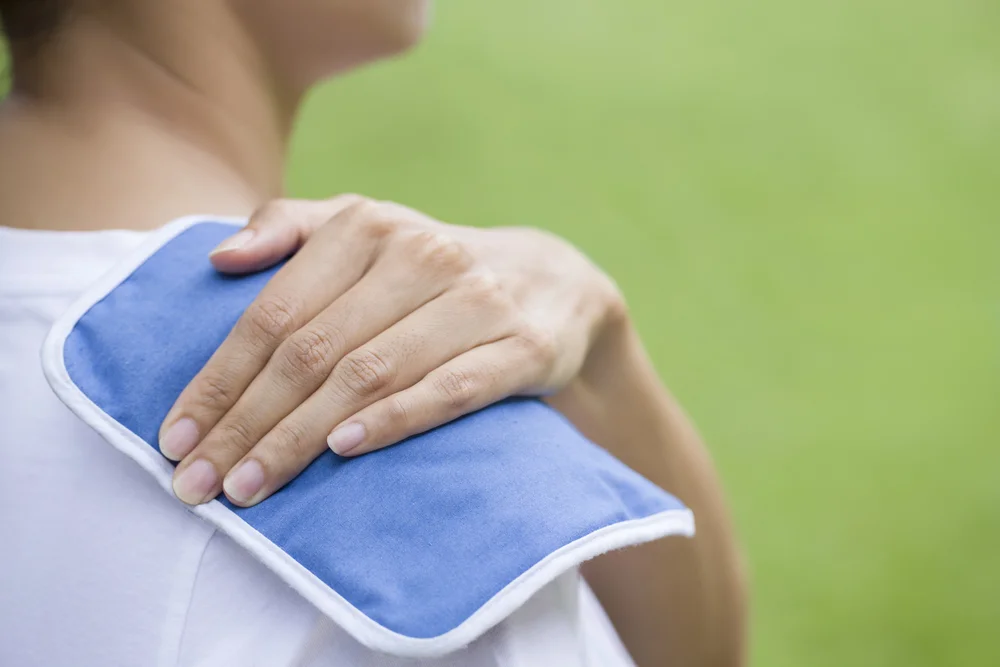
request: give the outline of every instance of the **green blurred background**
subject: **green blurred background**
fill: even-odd
[[[577,243],[619,281],[662,375],[700,425],[725,479],[753,577],[753,665],[763,667],[999,665],[1000,661],[1000,124],[1000,4],[993,0],[867,0],[813,1],[510,0],[438,3],[434,28],[417,52],[326,86],[315,93],[300,124],[289,185],[296,196],[321,197],[347,190],[400,201],[452,222],[477,225],[524,224],[552,229]]]
[[[408,203],[448,221],[474,225],[525,224],[553,229],[579,244],[620,282],[662,375],[699,423],[724,476],[753,574],[753,665],[770,667],[1000,665],[1000,270],[1000,3],[990,0],[795,2],[791,0],[664,2],[660,0],[510,0],[502,2],[438,2],[434,27],[417,52],[327,86],[314,94],[297,135],[290,184],[293,194],[315,197],[349,190]]]

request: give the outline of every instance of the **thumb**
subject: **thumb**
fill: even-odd
[[[306,243],[315,231],[343,210],[363,200],[359,195],[341,195],[325,201],[295,200],[284,199],[270,201],[254,212],[246,226],[225,240],[209,253],[209,258],[214,267],[221,272],[238,274],[254,272],[270,267],[294,253]]]

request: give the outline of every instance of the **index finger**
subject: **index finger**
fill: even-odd
[[[365,215],[366,202],[355,202],[334,210],[319,203],[309,222],[316,227],[311,240],[274,276],[241,316],[227,338],[177,399],[161,426],[159,438],[160,452],[168,458],[177,461],[185,457],[234,404],[265,366],[278,345],[359,280],[366,270],[375,247],[373,242],[367,249],[355,244],[328,242],[339,234],[340,223]],[[287,224],[290,212],[302,216],[302,209],[291,210],[278,202],[261,209],[249,223],[257,227]]]

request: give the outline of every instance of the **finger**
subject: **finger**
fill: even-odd
[[[209,255],[210,260],[219,272],[237,274],[255,272],[271,266],[300,249],[321,226],[341,212],[364,201],[363,196],[347,194],[338,196],[324,202],[304,200],[277,200],[266,205],[253,214],[245,227],[218,245]]]
[[[225,488],[230,499],[237,504],[251,504],[257,502],[282,486],[325,450],[327,436],[336,424],[374,402],[414,385],[430,372],[465,352],[508,334],[513,327],[503,319],[506,311],[496,317],[487,310],[470,311],[468,290],[462,289],[448,292],[388,329],[370,342],[353,351],[337,364],[327,381],[297,409],[284,419],[257,444],[228,477]]]
[[[161,453],[171,460],[183,459],[233,405],[263,368],[275,350],[285,339],[358,281],[367,270],[380,239],[350,232],[359,228],[358,222],[366,213],[364,204],[356,204],[338,214],[314,233],[313,242],[308,244],[275,275],[241,316],[228,336],[202,369],[182,392],[161,425],[159,441]],[[277,216],[282,211],[280,207],[271,209],[270,215]]]
[[[174,472],[174,490],[185,503],[196,504],[214,497],[221,490],[221,480],[232,467],[273,428],[320,387],[347,353],[364,345],[446,290],[452,279],[447,270],[417,282],[403,259],[408,247],[403,243],[387,253],[354,287],[280,344],[259,375],[254,378],[235,404],[184,459]]]
[[[369,406],[348,419],[330,434],[327,444],[341,456],[356,456],[394,444],[408,437],[419,434],[530,388],[540,380],[541,374],[538,365],[533,363],[533,352],[521,339],[510,337],[471,350],[432,372],[412,387],[392,395]]]

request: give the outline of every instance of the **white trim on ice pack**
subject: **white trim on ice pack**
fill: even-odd
[[[188,509],[229,536],[362,644],[372,649],[404,657],[433,657],[445,655],[466,646],[506,618],[539,590],[563,573],[589,559],[608,551],[672,535],[694,535],[694,520],[690,509],[676,509],[603,527],[554,551],[509,583],[456,627],[436,637],[420,638],[399,634],[377,623],[347,601],[337,592],[217,500]],[[44,343],[41,356],[44,373],[54,392],[69,408],[113,446],[131,458],[152,476],[164,490],[172,496],[173,465],[140,438],[100,409],[72,382],[65,365],[64,343],[78,321],[93,306],[118,286],[164,244],[189,227],[200,222],[221,222],[244,224],[244,220],[204,216],[190,216],[176,220],[152,233],[148,240],[94,284],[55,322]]]

